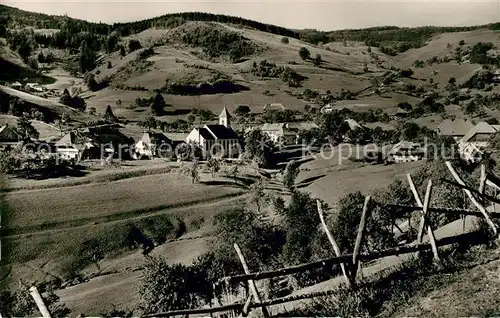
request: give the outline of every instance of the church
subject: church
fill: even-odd
[[[185,139],[186,143],[198,145],[202,150],[203,158],[207,159],[211,157],[223,157],[236,158],[240,153],[241,149],[237,133],[231,128],[231,116],[225,106],[224,108],[219,116],[219,124],[207,124],[200,128],[194,128]]]

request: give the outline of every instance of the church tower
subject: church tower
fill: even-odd
[[[219,116],[219,124],[225,126],[226,128],[230,128],[231,126],[230,122],[231,116],[227,110],[225,106],[224,108]]]

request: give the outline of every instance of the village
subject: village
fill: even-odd
[[[29,150],[32,155],[53,156],[58,160],[76,163],[85,160],[100,160],[107,162],[114,160],[131,160],[160,158],[175,161],[190,159],[181,153],[188,147],[192,148],[191,153],[198,153],[197,160],[205,161],[213,157],[219,159],[242,160],[244,135],[253,130],[260,130],[265,138],[280,150],[285,147],[301,145],[305,147],[308,141],[301,137],[320,131],[320,126],[314,121],[300,121],[282,122],[246,123],[239,118],[236,131],[232,127],[234,116],[223,106],[217,122],[192,127],[190,133],[175,133],[173,138],[166,133],[149,128],[143,130],[143,135],[137,140],[122,133],[123,124],[117,123],[116,117],[111,112],[112,121],[103,121],[97,124],[71,130],[67,129],[61,130],[61,138],[57,140],[38,140],[33,138],[23,140],[15,126],[4,125],[0,129],[0,148],[5,151],[15,148]],[[475,122],[467,119],[443,119],[434,132],[440,137],[452,137],[456,144],[456,150],[466,162],[479,162],[488,146],[492,135],[500,131],[500,125],[488,123],[484,121]],[[378,149],[371,148],[364,156],[375,156],[378,163],[392,163],[417,161],[425,158],[427,148],[422,144],[406,140],[402,140],[392,145],[379,145]],[[318,148],[327,143],[333,147],[341,143],[366,145],[371,142],[367,128],[353,119],[349,118],[343,120],[339,127],[342,132],[340,139],[333,144],[328,139],[316,140],[314,146]],[[281,103],[264,104],[261,115],[274,112],[278,114],[286,112],[287,108]],[[342,110],[329,103],[320,109],[320,116],[327,117],[335,110]],[[28,83],[23,90],[30,92],[43,92],[43,85]],[[393,115],[395,120],[404,120],[406,111],[401,110]],[[22,85],[17,81],[9,86],[15,89],[22,89]],[[351,138],[360,135],[365,138]],[[273,117],[269,116],[262,121]]]
[[[150,18],[96,23],[78,15],[53,15],[25,10],[21,7],[0,4],[0,317],[9,317],[217,317],[413,317],[490,316],[498,314],[500,213],[500,23],[479,24],[483,17],[450,26],[382,26],[392,21],[386,13],[377,23],[371,5],[359,3],[357,11],[365,10],[367,26],[344,23],[332,31],[290,28],[235,16],[200,12],[169,13],[163,6]],[[341,2],[309,7],[328,12],[328,26],[341,21],[334,17]],[[451,18],[472,4],[447,5],[441,10]],[[383,13],[401,4],[377,3],[376,9]],[[285,14],[269,17],[275,23],[300,3],[288,3]],[[418,18],[434,17],[437,4],[420,8],[430,11]],[[112,8],[118,18],[121,9],[137,5],[131,2]],[[308,18],[301,9],[291,26]],[[414,12],[405,17],[402,10],[397,16],[412,22]],[[133,11],[163,5],[150,3]],[[342,13],[352,23],[355,15]]]

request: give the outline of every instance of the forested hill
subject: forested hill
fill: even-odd
[[[295,30],[242,18],[224,15],[198,12],[190,12],[169,14],[134,22],[109,24],[101,23],[94,23],[65,16],[54,16],[38,13],[29,12],[0,4],[0,37],[2,37],[2,24],[12,29],[28,26],[40,29],[58,29],[70,34],[85,32],[97,35],[108,35],[113,32],[120,37],[138,33],[153,27],[168,28],[175,27],[183,24],[187,21],[209,21],[234,24],[266,32],[300,39],[313,44],[325,43],[335,41],[357,41],[364,42],[370,46],[381,48],[384,53],[394,55],[406,51],[411,48],[417,48],[423,45],[433,35],[439,33],[469,31],[482,28],[487,28],[500,31],[500,23],[477,26],[461,27],[436,27],[430,26],[410,28],[402,28],[393,26],[377,27],[361,29],[338,30],[328,32],[308,29],[302,30]]]

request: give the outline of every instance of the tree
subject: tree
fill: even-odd
[[[113,122],[118,122],[118,119],[114,114],[110,105],[107,105],[106,112],[105,110],[104,118],[106,121]]]
[[[33,299],[30,295],[29,289],[27,285],[19,284],[19,286],[0,292],[0,304],[2,304],[2,315],[9,317],[25,317],[38,315],[38,309]],[[44,301],[53,317],[67,317],[70,312],[69,309],[59,303],[59,297],[54,292],[51,286],[48,286],[45,290]],[[42,286],[38,286],[39,291],[43,290]]]
[[[108,61],[107,66],[108,69],[111,69],[112,68],[112,64],[111,61]]]
[[[258,166],[263,167],[270,166],[274,165],[276,159],[274,154],[275,150],[273,142],[269,138],[267,134],[262,133],[262,130],[256,129],[251,131],[246,135],[245,140],[245,154],[247,158],[254,161]]]
[[[95,63],[97,56],[91,45],[86,41],[84,40],[80,49],[80,55],[79,62],[80,72],[83,73],[93,70],[95,67]]]
[[[306,60],[310,58],[310,52],[307,48],[303,47],[301,47],[299,51],[299,56],[300,56],[302,60]]]
[[[160,116],[164,114],[164,109],[166,106],[165,100],[164,99],[162,95],[158,92],[155,97],[153,102],[151,106],[151,110],[152,114],[156,116]]]
[[[290,190],[294,189],[295,180],[300,172],[299,167],[300,166],[298,162],[294,160],[291,160],[291,161],[287,163],[283,176],[283,185]]]
[[[193,184],[195,183],[199,183],[200,179],[199,178],[199,163],[197,159],[193,159],[193,161],[189,164],[184,167],[182,172],[187,175],[190,176]]]
[[[89,115],[95,116],[96,114],[96,108],[94,107],[90,107],[88,111]]]
[[[455,77],[450,77],[449,81],[448,82],[449,84],[454,85],[456,84],[456,80]]]
[[[316,55],[313,62],[315,66],[319,66],[318,67],[320,66],[322,62],[322,58],[320,54],[316,54]]]
[[[281,43],[285,44],[289,44],[289,38],[287,37],[282,37],[281,39]]]
[[[255,183],[251,184],[249,188],[249,201],[251,204],[255,204],[255,205],[257,209],[257,213],[260,214],[261,213],[261,209],[265,199],[264,187],[262,179],[258,179]]]
[[[98,89],[98,84],[93,73],[88,72],[85,76],[85,78],[84,79],[87,86],[91,91],[97,91]]]
[[[65,88],[62,94],[59,99],[59,102],[67,106],[71,106],[72,98],[67,88]]]
[[[328,222],[332,233],[336,233],[336,239],[342,253],[353,253],[354,245],[356,239],[357,231],[361,218],[365,197],[359,190],[358,192],[350,193],[341,197],[338,204],[338,211],[333,219]],[[369,250],[376,250],[386,248],[394,243],[394,237],[390,227],[390,223],[387,223],[387,219],[379,218],[379,222],[375,222],[372,214],[369,221],[367,222],[366,235],[367,246]],[[374,202],[368,207],[368,211],[372,211],[376,208]]]
[[[220,164],[219,159],[211,157],[207,162],[207,166],[210,170],[212,177],[215,177],[215,175],[220,169]]]
[[[120,54],[122,57],[126,56],[126,52],[124,46],[120,46]]]
[[[23,142],[28,142],[32,140],[33,139],[38,139],[39,137],[39,133],[34,127],[30,121],[26,113],[22,113],[24,114],[17,120],[17,125],[16,129],[19,136]]]
[[[129,47],[129,52],[132,52],[137,50],[141,48],[142,47],[140,42],[138,40],[132,39],[130,41],[129,39],[128,49]]]
[[[111,53],[115,51],[118,44],[119,39],[117,35],[115,33],[107,38],[105,45],[105,50],[107,54]]]
[[[241,117],[246,117],[251,111],[250,107],[246,105],[239,105],[236,109],[234,113],[238,116]]]
[[[195,267],[179,264],[169,265],[166,258],[158,257],[149,257],[143,268],[142,275],[143,273],[140,292],[142,299],[141,307],[147,312],[160,312],[178,309],[193,308],[201,305],[206,296],[204,290],[212,290],[205,271],[196,271]]]

